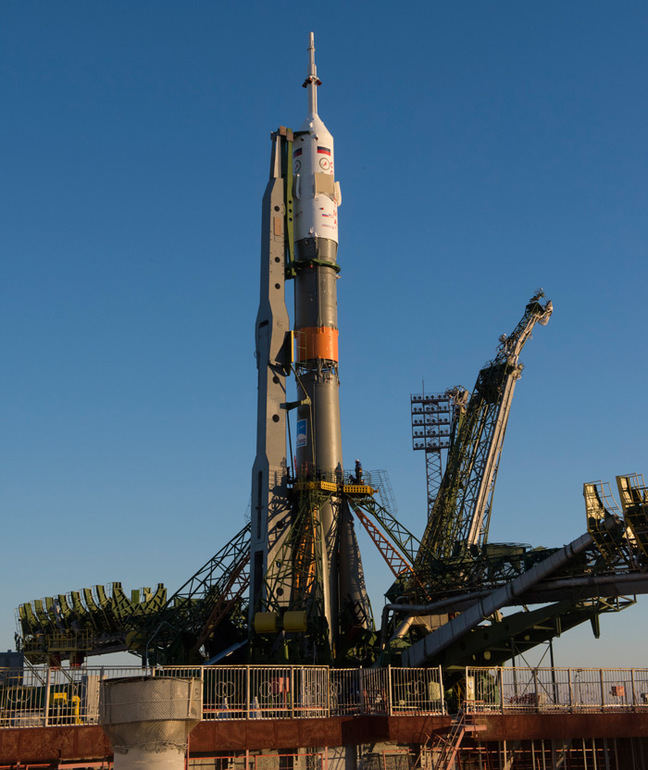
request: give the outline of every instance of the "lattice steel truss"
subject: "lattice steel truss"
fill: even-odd
[[[423,394],[411,394],[411,417],[413,450],[425,450],[427,493],[427,516],[430,517],[442,478],[443,465],[442,460],[442,450],[447,450],[450,446],[452,411],[451,397],[449,393],[439,394]]]
[[[455,432],[449,451],[447,465],[422,541],[422,549],[416,561],[416,569],[425,572],[429,555],[438,560],[451,559],[462,546],[483,545],[487,538],[495,482],[515,384],[522,370],[518,357],[536,323],[546,324],[552,311],[551,302],[541,303],[542,292],[538,292],[527,305],[521,319],[510,336],[502,335],[496,357],[479,372],[475,386],[465,411],[457,415]]]
[[[247,599],[246,593],[249,585],[249,563],[250,523],[247,524],[177,591],[169,599],[163,609],[131,638],[131,646],[150,662],[169,663],[190,663],[201,662],[234,643],[247,637],[246,617]],[[203,646],[206,653],[200,652]]]
[[[144,626],[164,605],[167,599],[167,591],[162,583],[153,591],[147,587],[134,590],[127,597],[119,581],[106,586],[100,585],[40,599],[20,605],[17,611],[18,630],[17,643],[31,663],[49,662],[55,666],[62,660],[70,660],[72,665],[80,665],[87,655],[115,652],[126,649],[128,634]]]
[[[285,611],[305,611],[309,619],[323,616],[322,571],[322,536],[319,513],[321,506],[328,501],[333,501],[337,487],[313,480],[296,484],[294,512],[287,535],[274,560],[268,566],[264,580],[265,586],[264,596],[258,609],[279,614]]]
[[[364,472],[361,484],[349,471],[344,472],[318,473],[316,478],[298,478],[293,485],[294,512],[288,530],[276,557],[268,567],[258,611],[275,614],[278,621],[277,629],[281,631],[281,617],[288,612],[302,611],[306,613],[311,641],[304,639],[301,643],[302,647],[314,644],[312,639],[319,639],[318,644],[324,645],[325,629],[321,627],[323,602],[323,544],[318,512],[324,505],[333,505],[338,524],[352,513],[367,531],[396,578],[407,574],[409,581],[415,580],[412,570],[413,560],[419,548],[419,542],[397,518],[389,481],[384,471]],[[344,597],[340,597],[340,623],[343,628],[373,627],[373,619],[367,615],[367,607],[349,606]],[[322,648],[317,659],[322,660]]]

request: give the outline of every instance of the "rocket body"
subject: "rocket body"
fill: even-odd
[[[311,34],[309,74],[304,85],[308,88],[309,115],[295,135],[293,148],[295,261],[297,269],[295,279],[295,321],[297,386],[299,399],[297,441],[297,477],[334,482],[343,480],[343,465],[340,417],[337,294],[338,207],[341,202],[340,184],[335,181],[334,139],[317,113],[317,87],[319,83],[315,68],[313,39]],[[322,583],[325,614],[329,624],[330,639],[334,647],[340,626],[342,612],[350,606],[368,608],[358,614],[358,624],[363,625],[370,612],[359,555],[348,507],[339,497],[334,497],[321,505],[318,511],[322,541],[323,566]],[[359,581],[348,578],[349,573],[360,577]],[[343,558],[346,562],[342,570],[339,566]]]
[[[339,398],[337,289],[338,207],[341,201],[340,186],[335,180],[334,139],[317,113],[317,77],[314,58],[314,40],[311,32],[309,72],[304,85],[308,90],[308,114],[300,129],[292,134],[292,174],[288,173],[291,152],[280,162],[280,141],[276,135],[270,181],[264,198],[261,286],[261,301],[257,323],[257,361],[259,368],[259,391],[257,456],[253,470],[252,509],[250,623],[258,610],[268,608],[275,613],[304,609],[316,638],[335,656],[337,643],[345,629],[372,626],[371,614],[349,504],[345,497]],[[291,367],[286,355],[285,332],[284,251],[291,248],[287,233],[292,226],[294,249],[288,276],[294,278],[294,368],[298,401],[286,404],[285,379]],[[297,407],[296,460],[293,495],[288,495],[289,476],[285,442],[286,410]],[[305,634],[303,654],[309,644]],[[287,188],[292,175],[292,190]]]
[[[297,475],[306,478],[334,478],[335,471],[343,468],[339,400],[337,298],[337,257],[338,237],[336,189],[333,138],[317,114],[317,87],[319,83],[314,64],[314,44],[311,36],[309,73],[304,85],[308,88],[309,114],[297,133],[293,145],[295,257],[299,269],[295,279],[295,316],[296,362],[298,396],[302,404],[298,410]],[[337,622],[339,587],[332,567],[335,562],[337,513],[335,501],[326,501],[318,511],[321,537],[323,610],[329,625],[329,640],[334,645]]]
[[[327,474],[342,468],[342,456],[339,401],[337,293],[338,206],[340,201],[340,187],[334,176],[334,140],[317,113],[317,88],[319,84],[314,63],[314,42],[311,34],[311,57],[309,73],[305,83],[309,93],[309,115],[295,135],[293,151],[295,259],[299,267],[295,280],[295,310],[296,356],[300,400],[308,402],[300,407],[298,414],[297,462],[299,473],[316,472]]]

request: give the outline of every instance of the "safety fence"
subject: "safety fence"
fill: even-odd
[[[485,667],[466,669],[466,687],[465,692],[466,708],[470,711],[507,712],[612,712],[648,709],[648,669],[595,668],[553,668]]]
[[[333,669],[323,666],[216,666],[143,668],[138,666],[62,668],[29,667],[22,669],[0,669],[0,727],[20,727],[94,724],[98,723],[100,685],[103,680],[136,676],[198,677],[203,682],[203,720],[267,719],[297,719],[364,714],[409,715],[443,713],[445,709],[440,668],[404,669],[390,667],[378,669]]]
[[[372,669],[330,669],[331,703],[332,715],[362,714],[410,715],[444,713],[445,709],[441,670],[437,667],[431,668],[396,668],[389,667]]]

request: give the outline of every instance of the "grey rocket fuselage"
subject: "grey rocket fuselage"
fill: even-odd
[[[332,136],[317,113],[317,88],[320,82],[316,74],[313,39],[311,35],[309,73],[304,84],[308,91],[308,116],[296,134],[293,147],[295,260],[299,267],[295,277],[295,314],[296,372],[298,400],[296,471],[298,478],[334,477],[335,473],[341,474],[343,465],[339,397],[337,295],[338,206],[340,202],[340,186],[335,181],[334,144]],[[329,500],[319,508],[323,552],[322,579],[324,609],[335,638],[340,592],[336,567],[339,509],[335,500]]]
[[[308,90],[308,116],[298,131],[283,134],[288,144],[292,139],[292,164],[280,170],[281,137],[273,135],[273,164],[263,206],[261,297],[256,333],[259,376],[257,452],[252,481],[252,513],[250,621],[257,610],[284,611],[300,605],[299,593],[316,575],[322,598],[315,603],[327,621],[329,642],[333,651],[341,626],[341,615],[350,607],[362,607],[352,624],[366,626],[371,615],[349,505],[343,494],[343,465],[339,399],[337,292],[338,206],[341,202],[340,185],[335,181],[334,140],[317,113],[317,77],[314,59],[314,41],[311,33],[309,71],[304,85]],[[284,276],[278,273],[286,268],[294,281],[294,369],[298,401],[286,404],[286,377],[291,364],[284,341],[286,320]],[[285,438],[288,411],[296,406],[297,415],[293,496],[287,494],[290,483]],[[314,502],[306,490],[312,480],[317,488],[320,482],[335,483],[337,491]],[[290,227],[294,233],[294,260],[286,265],[282,244],[290,250]],[[299,563],[302,577],[288,577],[281,564]],[[304,558],[313,559],[313,567],[303,571]],[[308,545],[311,531],[316,532],[317,544]],[[301,534],[293,538],[290,527],[297,527]],[[310,523],[302,530],[304,510]]]
[[[334,144],[332,136],[317,113],[317,88],[320,83],[315,70],[313,40],[311,35],[309,74],[304,84],[308,91],[309,114],[296,134],[293,147],[295,259],[300,266],[295,278],[295,319],[296,357],[299,399],[308,402],[298,408],[297,474],[313,472],[328,473],[342,467],[342,455],[339,400],[337,294],[338,206],[341,198],[339,183],[335,182]]]

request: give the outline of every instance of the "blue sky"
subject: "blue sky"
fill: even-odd
[[[328,3],[113,1],[109,3],[4,0],[0,9],[0,165],[2,376],[0,380],[0,507],[3,524],[0,606],[0,648],[13,646],[14,609],[22,601],[120,579],[127,589],[164,581],[172,592],[217,551],[243,524],[255,449],[256,377],[253,328],[258,298],[260,201],[267,178],[271,131],[279,125],[298,126],[306,115],[307,32],[316,32],[320,113],[336,140],[336,168],[341,183],[339,308],[343,437],[346,465],[359,456],[366,468],[388,469],[404,524],[420,535],[425,523],[424,456],[411,450],[409,393],[473,384],[479,367],[494,354],[498,336],[514,328],[530,295],[541,286],[556,308],[548,327],[538,329],[521,357],[527,367],[516,391],[496,492],[490,539],[559,546],[585,531],[582,482],[648,470],[646,383],[647,116],[645,74],[648,70],[646,3],[589,0],[526,2]],[[648,633],[647,598],[620,616],[603,618],[600,642],[581,630],[558,641],[557,663],[647,665],[642,641]],[[365,567],[377,615],[390,576],[363,541]]]

